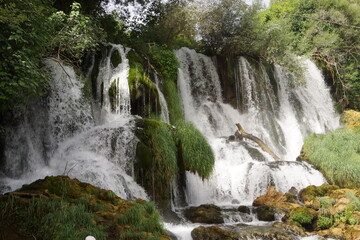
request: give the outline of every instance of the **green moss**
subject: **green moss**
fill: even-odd
[[[191,122],[177,122],[176,128],[174,132],[174,137],[177,143],[179,151],[179,160],[181,163],[182,170],[186,170],[191,172],[196,173],[203,178],[208,178],[213,170],[215,160],[213,152],[205,137],[201,133]]]
[[[300,226],[308,228],[311,224],[316,214],[314,211],[314,210],[306,208],[296,208],[291,212],[290,217],[291,220],[299,224]]]
[[[327,229],[331,227],[333,223],[333,221],[331,217],[322,216],[321,215],[317,221],[317,227],[322,230],[325,229]]]
[[[331,184],[335,184],[341,187],[360,188],[360,136],[348,129],[338,129],[325,135],[311,135],[305,139],[302,153],[302,157],[308,161],[320,170]]]
[[[151,79],[147,72],[145,71],[144,67],[144,63],[141,57],[132,50],[128,55],[129,62],[130,68],[129,73],[128,80],[130,91],[131,102],[132,108],[132,113],[147,118],[154,115],[158,115],[161,111],[161,107],[159,99],[159,94],[156,87],[155,83]]]
[[[311,185],[301,190],[299,194],[300,199],[301,199],[304,201],[308,201],[316,199],[319,197],[323,197],[333,190],[339,189],[339,187],[335,185],[332,185],[324,184],[320,186],[317,186]]]
[[[156,188],[156,196],[165,197],[169,192],[170,184],[178,172],[177,159],[177,150],[171,134],[171,127],[163,122],[147,119],[137,120],[137,125],[136,136],[139,138],[140,142],[137,147],[137,157],[138,159],[137,168],[142,171],[141,178],[144,182],[144,186],[149,192],[154,192]]]

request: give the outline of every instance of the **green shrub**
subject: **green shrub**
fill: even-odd
[[[313,134],[306,138],[303,148],[303,157],[320,170],[331,184],[335,184],[341,187],[360,188],[360,136],[348,129],[339,129],[324,135],[317,135]]]
[[[325,229],[327,229],[331,227],[333,223],[333,221],[331,217],[321,216],[320,216],[317,222],[317,227],[322,230]]]
[[[311,225],[316,215],[316,213],[314,210],[307,208],[297,208],[293,210],[290,215],[290,219],[301,226],[306,228],[309,230],[311,229]]]
[[[208,178],[213,170],[215,160],[213,152],[205,137],[201,133],[191,122],[179,122],[176,124],[176,128],[174,132],[174,136],[178,146],[181,164],[181,168],[188,171],[199,174],[203,178]]]

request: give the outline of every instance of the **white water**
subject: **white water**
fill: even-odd
[[[6,144],[6,160],[4,169],[0,173],[0,192],[12,191],[22,186],[49,175],[66,175],[94,185],[103,188],[112,190],[119,196],[126,199],[140,198],[147,199],[146,192],[133,180],[133,162],[135,154],[136,140],[133,132],[134,124],[130,115],[130,96],[127,80],[129,68],[126,56],[127,50],[120,45],[112,45],[110,52],[102,61],[98,77],[99,87],[103,82],[103,103],[99,110],[100,114],[97,118],[101,120],[99,125],[95,125],[90,101],[84,98],[82,91],[83,85],[72,68],[63,64],[56,60],[47,60],[46,64],[52,74],[51,91],[46,100],[34,104],[33,108],[27,111],[18,127],[14,129],[9,129]],[[112,112],[110,108],[110,102],[107,92],[113,81],[119,90],[116,99],[116,109]],[[109,63],[112,51],[119,51],[122,61],[116,68]]]
[[[169,124],[170,122],[169,117],[169,113],[167,103],[163,94],[160,88],[160,81],[158,75],[155,73],[154,72],[155,84],[159,95],[159,99],[161,108],[161,112],[160,116],[162,121],[167,123]]]
[[[186,48],[175,51],[180,63],[178,79],[178,86],[186,119],[193,122],[197,127],[207,138],[215,154],[216,160],[214,170],[210,178],[204,181],[199,177],[191,173],[186,173],[186,198],[189,205],[197,205],[207,203],[214,203],[218,205],[231,205],[232,200],[236,199],[242,204],[251,204],[255,198],[265,193],[269,185],[275,185],[277,190],[287,192],[292,186],[299,190],[309,185],[321,185],[326,181],[320,173],[307,164],[293,161],[299,154],[305,136],[312,132],[321,133],[338,127],[338,117],[335,113],[330,96],[319,71],[311,61],[304,61],[306,69],[306,84],[291,88],[285,73],[280,67],[276,67],[275,74],[277,89],[277,94],[264,68],[260,67],[262,75],[256,75],[255,70],[245,58],[240,57],[238,63],[238,77],[236,85],[238,100],[244,107],[242,112],[223,102],[218,74],[212,60],[208,57]],[[276,162],[253,143],[248,141],[236,142],[229,142],[225,139],[236,131],[235,123],[241,123],[247,132],[259,137],[285,161]]]

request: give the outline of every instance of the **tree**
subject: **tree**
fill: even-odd
[[[262,19],[265,24],[270,24],[277,23],[291,37],[290,46],[293,53],[300,55],[308,55],[317,61],[325,71],[328,81],[334,86],[333,90],[334,94],[342,109],[349,107],[360,110],[360,69],[359,65],[360,55],[360,41],[359,37],[360,31],[360,3],[356,0],[297,0],[293,1],[287,0],[278,0],[273,2],[269,9],[261,13]]]

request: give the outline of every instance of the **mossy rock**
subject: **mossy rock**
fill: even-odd
[[[62,176],[48,177],[25,186],[15,192],[10,193],[6,195],[0,195],[0,213],[2,217],[0,220],[0,236],[6,236],[2,239],[55,239],[66,239],[70,240],[85,239],[86,236],[93,235],[97,240],[106,239],[142,239],[148,239],[149,236],[153,236],[153,239],[169,239],[165,231],[162,226],[160,216],[152,203],[139,199],[134,201],[124,200],[116,196],[112,191],[101,189],[68,177]]]
[[[161,111],[161,107],[159,98],[159,94],[156,86],[149,75],[144,69],[143,65],[137,62],[133,62],[130,67],[128,79],[132,110],[131,108],[132,114],[141,116],[148,119],[152,115],[159,115]]]
[[[187,208],[184,212],[185,217],[191,221],[192,222],[197,223],[218,224],[224,223],[224,220],[221,213],[221,209],[217,206],[211,204],[207,204],[205,205],[201,205],[197,207],[193,207]]]
[[[315,223],[317,216],[317,212],[314,210],[310,208],[298,207],[300,208],[293,209],[290,214],[290,219],[294,222],[305,228],[306,230],[311,231],[315,229],[314,223]]]
[[[260,206],[255,209],[255,211],[259,220],[262,221],[274,221],[275,219],[275,209],[269,206]]]
[[[250,208],[247,206],[239,206],[238,209],[239,212],[249,214],[251,213]]]
[[[299,196],[302,201],[310,201],[315,199],[319,197],[322,197],[326,195],[331,191],[339,189],[339,187],[335,185],[324,184],[320,186],[316,186],[312,185],[305,188],[300,191]]]

